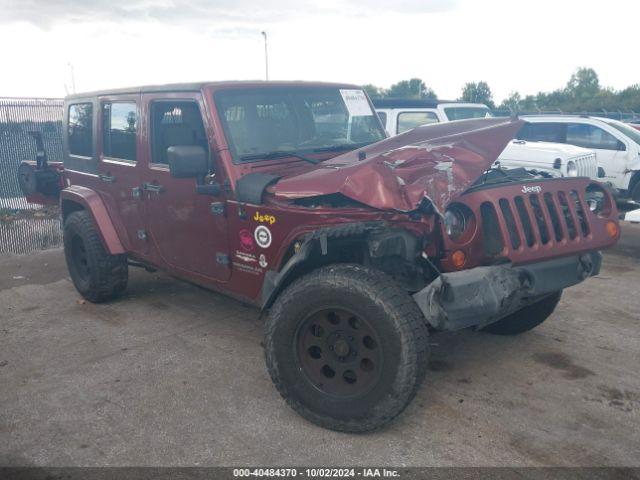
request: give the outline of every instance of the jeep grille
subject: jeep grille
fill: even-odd
[[[507,246],[509,250],[517,251],[523,248],[535,248],[540,245],[546,246],[584,239],[591,233],[584,200],[576,189],[566,192],[562,190],[538,193],[516,195],[483,202],[480,208],[484,251],[485,255],[492,257],[502,254]]]

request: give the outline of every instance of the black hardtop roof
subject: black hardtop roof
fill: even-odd
[[[371,99],[376,108],[436,108],[438,105],[443,104],[470,103],[474,102],[467,102],[443,100],[422,99],[398,98],[388,97],[390,98],[385,98]]]
[[[69,95],[64,100],[85,99],[89,97],[94,97],[114,95],[167,92],[196,92],[200,91],[205,87],[214,87],[218,88],[229,87],[282,87],[326,87],[349,88],[361,89],[361,87],[353,84],[309,81],[271,81],[249,80],[247,81],[213,81],[151,85],[100,90],[88,92],[82,92]]]

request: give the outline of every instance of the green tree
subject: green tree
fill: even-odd
[[[508,110],[513,113],[520,111],[521,107],[522,98],[518,92],[511,92],[507,98],[503,100],[503,102],[499,105],[498,110]]]
[[[387,92],[387,96],[391,97],[402,98],[431,99],[436,100],[437,96],[431,88],[427,87],[424,81],[418,78],[413,78],[409,80],[403,80],[392,85]]]
[[[363,90],[368,94],[370,98],[380,98],[384,97],[386,93],[384,88],[371,84],[367,84],[362,86]]]
[[[486,82],[482,81],[478,82],[469,82],[465,84],[462,91],[462,95],[460,99],[462,101],[474,103],[482,103],[491,108],[495,108],[492,93],[490,88]]]
[[[577,69],[575,73],[571,77],[566,87],[567,94],[571,99],[583,101],[596,95],[600,90],[599,78],[595,70],[591,68],[582,67]]]

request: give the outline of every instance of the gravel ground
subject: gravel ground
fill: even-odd
[[[256,311],[229,299],[170,278],[133,269],[128,295],[110,304],[94,305],[81,301],[69,281],[61,249],[23,256],[0,256],[0,465],[70,466],[75,465],[313,465],[474,466],[640,466],[640,295],[637,290],[640,279],[640,225],[625,224],[622,242],[606,255],[602,275],[567,291],[554,316],[537,330],[510,339],[467,331],[433,336],[431,368],[417,398],[397,421],[381,432],[363,435],[342,434],[324,430],[304,421],[286,406],[271,384],[263,363],[262,323]]]

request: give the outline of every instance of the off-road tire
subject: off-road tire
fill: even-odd
[[[103,245],[97,229],[90,215],[87,211],[82,210],[70,213],[65,220],[63,231],[65,258],[71,278],[78,292],[87,300],[94,303],[100,303],[114,298],[125,290],[128,282],[128,267],[126,255],[109,255]]]
[[[562,290],[560,290],[531,305],[527,306],[516,312],[504,318],[481,329],[481,331],[492,334],[501,335],[517,335],[533,329],[545,321],[553,312],[557,306],[561,298]]]
[[[324,428],[347,432],[364,432],[380,428],[400,414],[414,397],[426,373],[428,352],[428,332],[424,317],[411,297],[388,276],[377,270],[353,264],[335,264],[318,269],[296,280],[281,293],[272,307],[266,320],[265,353],[268,371],[279,393],[294,410],[306,419]],[[369,391],[353,396],[334,396],[317,388],[301,365],[297,344],[300,329],[311,315],[323,314],[324,309],[346,310],[362,317],[376,334],[380,342],[376,347],[383,357]],[[347,329],[354,317],[349,317]],[[337,380],[342,381],[345,371]],[[324,352],[320,364],[325,361]]]

